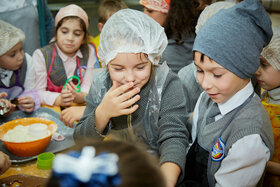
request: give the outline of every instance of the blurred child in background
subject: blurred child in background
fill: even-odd
[[[163,28],[151,18],[140,11],[128,9],[123,9],[113,14],[103,27],[100,37],[100,43],[98,53],[101,62],[106,64],[107,69],[101,72],[94,77],[92,86],[90,91],[86,98],[86,108],[83,116],[75,128],[74,135],[75,142],[86,137],[91,137],[103,139],[113,133],[122,133],[128,136],[135,136],[138,140],[146,145],[148,150],[155,154],[159,155],[161,167],[168,186],[175,186],[179,177],[183,175],[186,150],[188,146],[188,132],[185,126],[187,118],[185,114],[186,108],[185,98],[183,96],[182,84],[176,74],[171,71],[166,64],[158,66],[161,56],[167,44],[167,39]]]
[[[106,22],[113,14],[119,10],[123,9],[128,8],[126,4],[121,0],[102,0],[100,4],[98,10],[98,28],[101,33],[103,27]],[[99,43],[100,34],[94,38],[90,38],[90,41],[94,43],[97,49],[98,49]]]
[[[80,147],[73,148],[74,151],[70,152],[66,155],[58,154],[54,160],[52,175],[47,186],[52,187],[66,187],[70,186],[75,187],[83,186],[94,187],[106,186],[115,187],[165,187],[164,179],[156,159],[140,148],[135,145],[134,144],[116,141],[104,141],[102,142],[84,142],[78,146],[82,146]]]
[[[53,106],[69,107],[73,103],[84,104],[84,98],[88,92],[92,81],[93,73],[93,68],[99,68],[100,66],[93,46],[87,43],[88,39],[88,25],[89,27],[88,17],[85,11],[77,5],[72,4],[60,9],[55,18],[55,41],[43,48],[36,50],[33,55],[33,59],[35,66],[36,84],[42,104]],[[83,106],[80,107],[70,107],[61,118],[66,122],[79,120],[83,113]],[[79,77],[81,84],[76,86],[77,82],[71,81],[65,86],[66,82],[71,76]],[[80,86],[80,91],[79,93],[79,86]]]
[[[144,13],[151,17],[152,18],[162,26],[164,26],[164,24],[168,15],[168,13],[170,6],[170,0],[139,0],[140,4],[143,5],[144,9]]]
[[[256,74],[258,81],[262,88],[266,90],[263,95],[262,102],[270,117],[272,125],[274,140],[274,153],[272,158],[267,164],[267,176],[268,176],[265,180],[265,186],[280,186],[280,34],[279,30],[274,30],[273,36],[271,41],[269,45],[263,49],[262,53],[260,58],[261,64]]]
[[[191,63],[193,59],[192,49],[195,36],[195,28],[199,16],[204,7],[210,4],[211,2],[203,0],[204,1],[194,0],[185,1],[179,0],[171,0],[170,5],[169,12],[164,24],[165,31],[168,38],[168,45],[164,52],[162,56],[161,62],[166,61],[169,67],[176,73],[183,67]]]
[[[192,137],[193,143],[187,154],[186,169],[186,180],[182,186],[256,186],[262,177],[267,162],[273,154],[273,137],[271,125],[268,115],[261,103],[259,97],[255,94],[251,79],[259,66],[259,57],[262,50],[269,43],[272,36],[271,23],[270,19],[263,6],[257,0],[245,0],[230,8],[221,10],[213,16],[202,26],[197,35],[195,40],[193,49],[194,53],[194,62],[197,69],[197,80],[205,91],[201,93],[194,110],[192,129]]]
[[[22,46],[22,42],[25,38],[24,33],[19,29],[1,20],[0,21],[0,80],[0,92],[6,92],[8,100],[13,102],[17,105],[19,109],[25,112],[32,112],[40,107],[40,102],[37,91],[35,89],[35,82],[34,67],[31,56],[24,52]]]

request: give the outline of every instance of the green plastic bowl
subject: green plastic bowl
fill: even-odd
[[[37,156],[37,166],[38,168],[43,170],[47,170],[52,168],[52,164],[54,157],[55,159],[55,154],[48,152],[44,152],[46,153],[42,153]]]

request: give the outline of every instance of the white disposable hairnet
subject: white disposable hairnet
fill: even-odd
[[[158,64],[161,56],[163,52],[167,45],[167,38],[163,27],[151,18],[142,12],[136,10],[128,9],[120,10],[111,16],[105,24],[102,30],[100,37],[100,41],[98,51],[98,56],[101,62],[107,65],[110,61],[114,59],[118,53],[143,53],[147,54],[149,59],[154,65]]]
[[[1,20],[0,21],[0,56],[6,53],[7,52],[16,45],[16,44],[25,39],[25,35],[22,30],[8,23]]]
[[[273,29],[273,36],[268,46],[266,46],[263,50],[261,54],[267,61],[268,63],[276,69],[280,71],[280,32],[279,28],[277,29]]]
[[[206,7],[201,13],[198,19],[197,24],[195,29],[196,35],[200,29],[208,19],[209,19],[220,10],[222,9],[226,9],[230,8],[236,4],[237,3],[232,2],[228,2],[223,1],[219,2],[216,2]]]

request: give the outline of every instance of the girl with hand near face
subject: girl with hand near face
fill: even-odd
[[[102,63],[106,64],[107,69],[94,75],[93,82],[89,93],[86,97],[86,108],[83,116],[76,127],[74,133],[75,142],[91,137],[102,139],[122,134],[121,140],[129,139],[133,139],[144,143],[149,151],[159,156],[161,168],[166,180],[167,186],[175,186],[177,180],[182,178],[184,169],[185,157],[189,134],[185,126],[187,119],[185,114],[186,108],[186,104],[181,83],[176,74],[172,73],[166,64],[158,65],[161,56],[167,44],[167,39],[163,28],[150,17],[139,11],[128,9],[124,9],[119,11],[111,16],[104,26],[101,34],[98,55]]]
[[[35,51],[33,55],[33,60],[35,64],[36,72],[36,88],[38,89],[41,103],[52,106],[56,106],[69,107],[72,103],[76,103],[80,104],[84,103],[84,96],[88,93],[92,79],[93,73],[93,69],[100,66],[96,55],[94,46],[87,43],[88,31],[88,17],[85,11],[77,5],[72,4],[60,9],[55,18],[55,36],[54,41],[45,47]],[[80,79],[81,83],[80,87],[82,92],[77,92],[79,86],[70,81],[64,89],[63,88],[68,78],[75,75]],[[69,115],[78,118],[82,116],[83,110],[78,109],[70,111],[76,114],[74,115]],[[67,119],[65,122],[62,115],[62,120],[66,123],[75,120]]]

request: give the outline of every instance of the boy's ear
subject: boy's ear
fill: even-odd
[[[99,22],[98,24],[98,28],[100,32],[101,32],[104,25],[104,23]]]

